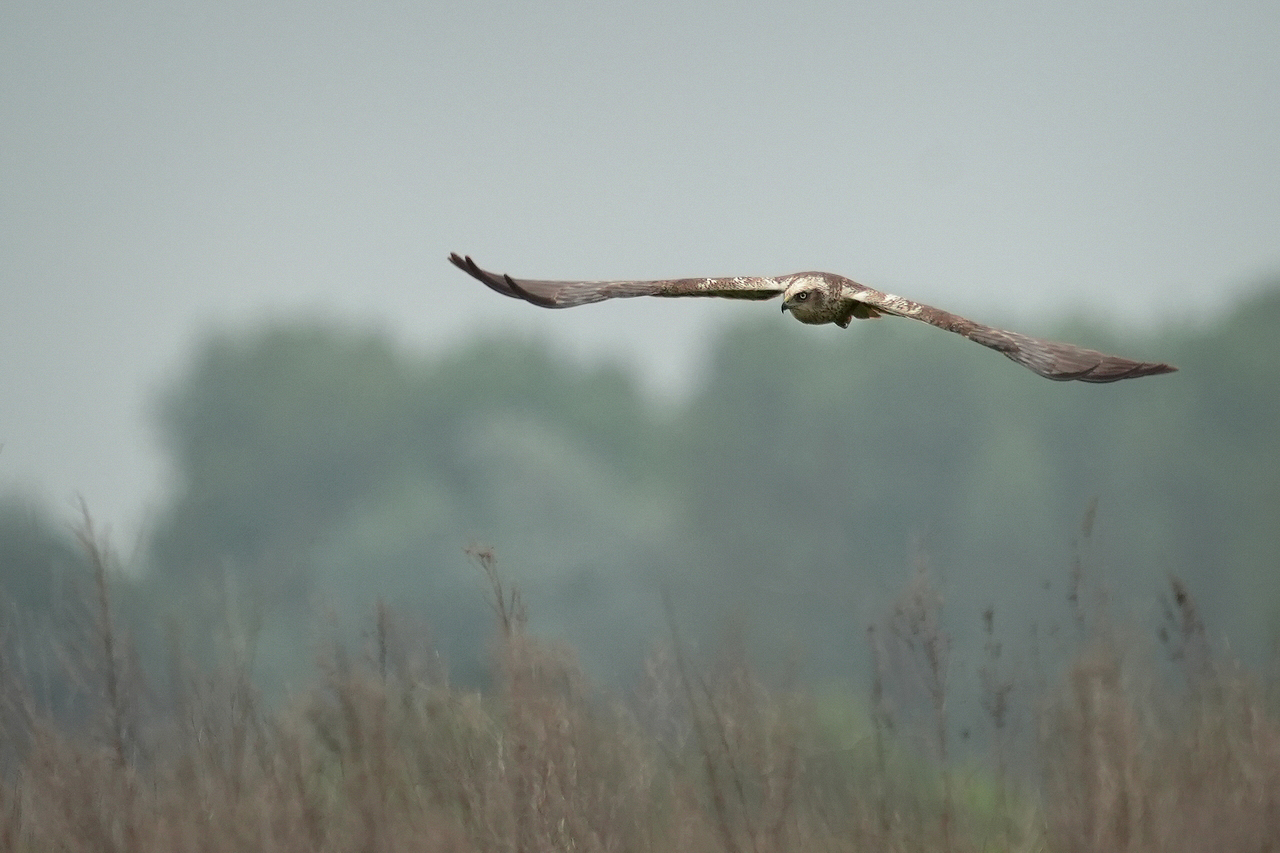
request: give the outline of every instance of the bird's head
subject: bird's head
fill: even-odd
[[[782,312],[790,311],[797,320],[809,324],[824,324],[836,321],[834,306],[830,304],[830,290],[824,280],[818,276],[807,274],[801,274],[794,277],[787,285],[783,292]]]

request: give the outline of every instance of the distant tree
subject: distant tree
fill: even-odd
[[[717,573],[717,587],[736,597],[751,622],[770,624],[836,671],[849,659],[850,625],[885,599],[917,561],[929,562],[941,573],[956,627],[976,642],[981,613],[992,604],[1018,630],[1063,619],[1071,564],[1079,551],[1117,599],[1151,595],[1169,571],[1194,581],[1208,610],[1260,643],[1280,601],[1280,430],[1280,291],[1269,291],[1213,328],[1165,333],[1159,341],[1134,343],[1080,324],[1060,336],[1106,349],[1157,353],[1182,367],[1179,374],[1100,388],[1030,381],[989,354],[944,337],[921,334],[908,324],[866,323],[844,334],[772,326],[748,327],[727,334],[716,351],[705,387],[695,396],[682,423],[687,462],[682,493],[689,497],[700,564]],[[1096,498],[1099,510],[1087,549],[1079,520]]]
[[[69,530],[57,523],[33,503],[15,496],[0,497],[0,603],[29,615],[41,614],[50,617],[63,603],[66,589],[77,584],[87,576],[87,563]]]
[[[6,717],[21,704],[51,713],[59,720],[72,720],[81,687],[79,676],[83,673],[68,670],[68,662],[84,651],[83,640],[89,627],[86,611],[91,584],[88,562],[68,528],[59,524],[38,506],[17,496],[0,497],[0,728],[15,721]],[[6,728],[6,737],[0,739],[0,768],[10,759],[10,748],[16,748],[15,732]]]
[[[410,357],[379,336],[323,327],[274,327],[243,337],[211,340],[161,403],[161,429],[173,456],[181,491],[157,528],[151,556],[157,581],[207,613],[230,607],[285,658],[289,649],[307,649],[297,638],[303,625],[271,625],[284,613],[306,621],[321,612],[366,614],[376,596],[419,607],[453,647],[480,646],[485,624],[483,597],[463,548],[479,542],[495,545],[515,577],[537,577],[529,597],[546,600],[542,625],[577,630],[594,620],[569,611],[575,598],[618,593],[638,575],[640,554],[651,557],[664,514],[654,452],[662,443],[632,376],[616,368],[584,369],[536,344],[480,343],[439,358]]]
[[[1171,571],[1191,584],[1209,620],[1228,615],[1258,645],[1280,612],[1280,438],[1280,292],[1277,288],[1210,327],[1169,331],[1146,343],[1078,323],[1059,335],[1107,350],[1171,360],[1182,373],[1107,386],[1048,383],[1014,370],[992,353],[908,323],[866,322],[847,332],[772,324],[732,329],[714,346],[705,381],[680,412],[662,412],[647,402],[629,373],[616,367],[584,367],[537,343],[481,341],[432,357],[407,354],[377,334],[325,327],[284,325],[210,340],[162,400],[160,426],[181,488],[158,526],[151,555],[160,601],[181,593],[191,612],[209,612],[241,599],[267,614],[259,641],[280,659],[309,655],[305,621],[322,612],[365,614],[377,596],[419,611],[446,649],[478,668],[484,601],[462,549],[471,544],[493,545],[507,574],[524,587],[536,628],[572,641],[610,671],[625,667],[659,625],[658,588],[666,583],[680,612],[708,631],[734,613],[772,650],[795,649],[820,672],[837,673],[864,660],[862,630],[920,561],[933,565],[948,601],[958,658],[979,647],[982,613],[992,607],[1010,632],[1069,621],[1071,566],[1078,561],[1116,598],[1149,597]],[[1086,535],[1080,519],[1096,501],[1096,520]]]
[[[178,479],[178,494],[156,537],[154,557],[160,572],[184,574],[214,571],[223,563],[256,564],[274,552],[287,553],[321,532],[365,491],[401,464],[409,425],[403,401],[411,394],[412,380],[387,342],[378,336],[305,327],[274,327],[247,339],[217,338],[205,344],[188,375],[163,396],[159,411],[161,437],[170,452]]]

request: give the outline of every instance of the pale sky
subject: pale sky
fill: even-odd
[[[990,321],[1018,321],[1035,333],[1063,310],[1143,325],[1228,309],[1234,298],[1280,267],[1280,10],[1278,2],[722,2],[62,3],[7,0],[0,14],[0,487],[21,490],[64,512],[78,494],[126,539],[160,495],[164,471],[148,412],[158,388],[180,372],[200,334],[270,316],[317,315],[384,328],[413,349],[433,350],[477,331],[549,335],[579,354],[633,359],[656,388],[688,386],[704,339],[721,324],[767,310],[760,305],[633,301],[554,313],[489,294],[444,261],[450,250],[473,254],[484,266],[529,277],[618,278],[782,273],[823,268]]]

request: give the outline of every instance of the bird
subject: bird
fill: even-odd
[[[1035,373],[1050,380],[1102,383],[1175,372],[1178,368],[1165,363],[1132,360],[1065,343],[1056,342],[992,327],[944,310],[865,286],[838,274],[810,271],[773,277],[751,276],[647,280],[580,281],[519,279],[481,269],[469,256],[451,253],[450,263],[499,293],[545,308],[569,308],[613,299],[644,296],[667,297],[712,297],[761,301],[782,296],[781,310],[802,323],[813,325],[833,324],[846,329],[854,319],[873,319],[888,315],[917,320],[959,335],[998,352]]]

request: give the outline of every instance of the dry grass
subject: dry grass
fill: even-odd
[[[1259,684],[1236,664],[1214,662],[1191,596],[1181,581],[1171,578],[1171,597],[1161,635],[1176,678],[1156,678],[1159,662],[1114,630],[1099,630],[1078,655],[1044,714],[1042,740],[1046,828],[1055,850],[1266,851],[1280,849],[1280,722]]]
[[[95,572],[93,630],[81,647],[65,654],[82,690],[84,726],[55,723],[11,667],[0,669],[6,741],[15,755],[0,782],[0,850],[397,851],[730,851],[976,851],[1273,850],[1280,838],[1280,723],[1247,673],[1213,658],[1190,593],[1174,580],[1162,636],[1168,660],[1096,619],[1082,648],[1039,698],[1038,796],[1019,788],[1007,762],[1010,681],[987,613],[987,659],[980,673],[992,745],[992,768],[963,772],[950,754],[949,651],[940,595],[925,572],[918,575],[869,639],[874,671],[864,733],[851,741],[819,715],[816,700],[789,680],[768,684],[750,666],[740,638],[730,633],[719,653],[695,665],[673,621],[670,644],[651,655],[645,682],[628,704],[600,694],[586,678],[569,651],[530,636],[518,592],[506,588],[490,552],[472,553],[490,588],[496,628],[492,651],[494,684],[482,693],[453,687],[426,643],[380,605],[364,651],[332,650],[319,666],[316,686],[281,709],[265,708],[241,661],[214,672],[196,671],[177,650],[163,697],[145,690],[112,612],[107,551],[86,520],[81,538]]]

